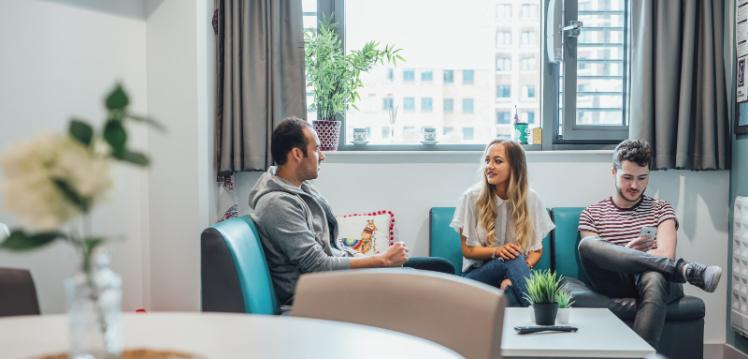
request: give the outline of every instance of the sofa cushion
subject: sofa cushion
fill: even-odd
[[[574,300],[574,307],[608,308],[617,316],[621,319],[627,321],[633,321],[637,310],[637,302],[635,298],[611,298],[595,292],[588,288],[586,284],[576,278],[566,277],[564,283]],[[705,314],[705,308],[704,303],[701,299],[690,296],[685,296],[667,305],[667,320],[672,321],[691,320],[704,318]]]
[[[578,278],[584,282],[586,281],[580,267],[577,247],[579,239],[578,228],[579,217],[584,208],[578,207],[558,207],[552,209],[551,215],[556,228],[552,231],[553,259],[555,272],[566,277]]]
[[[335,217],[339,226],[339,239],[342,245],[351,249],[363,255],[370,256],[385,252],[395,241],[394,229],[395,221],[394,215],[392,211],[384,210],[369,212],[348,214]]]

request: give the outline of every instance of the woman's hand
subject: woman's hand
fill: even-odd
[[[510,260],[514,259],[521,254],[521,248],[515,243],[509,243],[501,246],[496,249],[497,255],[501,258],[505,260]]]
[[[510,285],[511,287],[512,283],[510,279],[509,278],[504,278],[500,284],[500,289],[502,290],[506,290]]]

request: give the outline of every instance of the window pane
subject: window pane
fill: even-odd
[[[621,0],[580,0],[578,7],[578,18],[585,24],[578,39],[577,90],[576,104],[577,110],[576,123],[586,125],[624,125],[624,68],[625,2]]]
[[[345,47],[348,51],[359,50],[367,41],[376,41],[382,46],[389,43],[401,49],[405,60],[394,67],[389,64],[377,65],[360,76],[364,86],[358,90],[360,99],[346,114],[346,142],[351,142],[353,127],[371,127],[373,135],[368,144],[420,144],[421,135],[418,129],[425,126],[438,128],[439,144],[485,143],[498,136],[511,135],[513,110],[516,105],[521,117],[530,112],[539,114],[540,75],[541,69],[540,0],[441,0],[383,0],[379,1],[345,1]],[[532,98],[522,91],[523,86],[532,86]],[[393,102],[384,102],[388,96]],[[391,133],[390,137],[377,135]]]

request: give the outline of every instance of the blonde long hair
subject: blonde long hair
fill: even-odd
[[[484,159],[493,145],[504,145],[510,170],[510,175],[506,193],[507,193],[510,211],[515,227],[515,233],[517,241],[524,253],[528,252],[531,241],[534,237],[534,228],[527,204],[527,200],[529,188],[528,184],[526,158],[523,147],[518,143],[514,141],[497,139],[490,142],[484,152]],[[497,213],[496,200],[496,189],[494,185],[489,184],[485,175],[485,160],[482,166],[482,187],[476,203],[479,216],[479,225],[486,230],[487,234],[486,240],[489,246],[494,245],[496,240],[495,234],[496,230],[495,226]]]

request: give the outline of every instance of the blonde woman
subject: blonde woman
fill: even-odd
[[[526,284],[525,280],[542,255],[542,239],[555,227],[537,194],[528,187],[527,168],[524,149],[517,142],[505,140],[494,140],[486,146],[482,168],[482,180],[464,193],[456,210],[450,226],[460,233],[462,243],[463,265],[463,276],[503,289],[510,304],[526,306],[530,303],[524,298]]]

